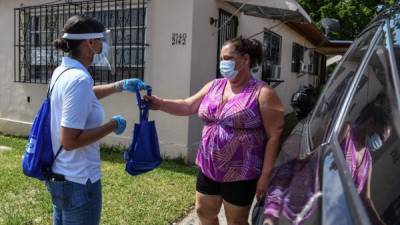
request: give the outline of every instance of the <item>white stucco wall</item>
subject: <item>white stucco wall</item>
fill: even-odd
[[[153,0],[148,2],[146,41],[150,45],[146,50],[144,80],[153,86],[154,94],[168,98],[183,98],[190,95],[191,51],[191,38],[193,14],[193,0]],[[4,33],[0,37],[0,72],[1,76],[0,81],[1,88],[0,93],[0,132],[15,135],[27,135],[30,129],[30,125],[39,106],[46,93],[47,85],[41,84],[26,84],[13,82],[14,76],[14,61],[12,55],[14,51],[14,10],[23,2],[25,6],[36,5],[49,1],[22,1],[2,0],[0,4],[0,24]],[[151,112],[150,117],[156,121],[162,154],[171,157],[186,156],[188,133],[188,117],[176,117],[157,112]],[[109,97],[101,101],[105,109],[107,119],[116,114],[121,114],[128,120],[127,130],[120,136],[112,134],[101,140],[108,144],[118,144],[129,145],[132,135],[132,128],[138,117],[135,96],[129,93],[121,93]],[[172,32],[187,33],[187,43],[183,46],[172,46],[171,41]],[[30,103],[26,102],[29,95]]]
[[[0,35],[0,88],[0,132],[18,135],[26,135],[30,129],[30,123],[34,116],[42,99],[45,95],[46,85],[30,84],[14,83],[14,60],[13,56],[14,50],[14,10],[12,9],[19,7],[22,1],[2,0],[4,1],[0,1],[0,26],[2,30],[2,35]],[[23,1],[24,4],[28,5],[33,3],[36,4],[40,4],[45,1],[40,0],[35,1]],[[26,101],[28,96],[31,98],[30,104]]]
[[[148,2],[146,24],[146,42],[150,45],[146,48],[144,80],[153,87],[153,94],[165,98],[185,98],[194,94],[215,77],[217,62],[217,47],[218,33],[217,28],[209,23],[210,17],[217,18],[219,8],[232,13],[236,11],[233,7],[220,0],[152,0]],[[37,5],[48,1],[39,0],[23,1],[1,0],[0,5],[0,23],[3,33],[0,37],[0,75],[0,121],[0,132],[17,135],[27,135],[29,131],[31,122],[46,92],[47,86],[42,84],[26,84],[13,82],[14,70],[14,61],[12,55],[14,48],[14,8],[19,7],[22,1],[25,5]],[[150,118],[156,121],[162,154],[169,157],[184,157],[193,162],[201,135],[202,122],[195,115],[190,117],[178,117],[159,112],[150,112]],[[290,72],[290,66],[293,41],[308,47],[313,47],[306,40],[283,24],[272,30],[282,36],[282,50],[281,61],[282,67],[281,78],[286,81],[275,89],[285,105],[286,112],[290,112],[291,108],[289,104],[291,95],[300,86],[313,82],[308,75],[301,76]],[[133,125],[138,119],[135,96],[129,93],[120,93],[101,100],[106,112],[107,119],[116,114],[122,114],[128,121],[128,127],[125,133],[119,136],[112,134],[101,140],[108,144],[117,144],[130,145]],[[271,20],[246,16],[239,13],[239,30],[238,34],[247,37],[263,30],[279,22]],[[185,33],[187,37],[185,45],[172,45],[171,41],[172,33]],[[262,34],[255,37],[262,41]],[[27,102],[28,95],[31,101]]]
[[[148,19],[149,24],[148,33],[148,43],[150,44],[147,53],[145,81],[149,83],[153,88],[154,94],[164,98],[185,98],[190,95],[191,54],[192,38],[193,8],[193,0],[152,0],[149,2]],[[158,130],[159,139],[161,146],[162,152],[170,157],[174,157],[181,156],[186,157],[187,144],[189,128],[188,123],[189,117],[178,117],[159,112],[151,112],[151,118],[155,120]],[[187,41],[186,45],[172,45],[171,41],[172,33],[187,33]]]

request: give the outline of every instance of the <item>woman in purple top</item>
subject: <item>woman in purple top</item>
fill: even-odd
[[[318,151],[314,152],[311,156],[301,160],[296,157],[300,149],[292,144],[297,145],[302,136],[296,132],[283,143],[282,149],[275,168],[266,195],[264,207],[264,225],[277,225],[282,215],[287,219],[290,224],[304,224],[308,218],[312,215],[315,210],[314,204],[307,209],[307,204],[312,203],[320,190],[318,175],[320,158]],[[364,204],[373,224],[384,224],[379,215],[371,198],[370,187],[373,165],[373,161],[371,152],[378,150],[390,136],[390,110],[388,106],[388,100],[382,96],[378,96],[377,98],[362,109],[357,118],[344,124],[338,139],[341,144],[342,151],[356,188]]]
[[[144,96],[153,110],[160,110],[175,115],[188,115],[197,114],[205,123],[202,134],[201,142],[197,154],[196,163],[200,169],[196,186],[196,209],[201,225],[210,225],[219,224],[217,216],[223,203],[228,224],[248,224],[247,220],[251,204],[255,195],[260,198],[268,186],[271,170],[278,152],[279,139],[283,129],[283,107],[277,94],[267,84],[252,77],[250,69],[262,61],[262,46],[259,41],[245,39],[241,37],[226,42],[221,50],[220,72],[224,78],[214,80],[205,85],[199,92],[189,98],[180,100],[162,99],[155,96]]]
[[[347,123],[343,128],[340,135],[341,140],[341,144],[346,161],[351,173],[352,178],[359,194],[374,225],[375,224],[385,224],[381,219],[371,199],[371,186],[370,188],[373,161],[371,153],[380,149],[380,148],[389,137],[391,132],[390,119],[390,111],[386,97],[378,97],[377,99],[371,102],[361,111],[359,116],[354,123]]]

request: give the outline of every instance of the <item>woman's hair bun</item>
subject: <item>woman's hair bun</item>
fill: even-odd
[[[68,43],[65,39],[59,39],[61,38],[54,40],[53,42],[53,46],[57,49],[62,50],[64,52],[69,52],[70,50]]]

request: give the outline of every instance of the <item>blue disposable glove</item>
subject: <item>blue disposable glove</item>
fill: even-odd
[[[134,93],[138,90],[146,90],[150,88],[150,87],[151,86],[144,82],[139,79],[134,78],[128,79],[127,79],[120,81],[120,86],[123,91],[129,91]]]
[[[126,127],[126,120],[120,115],[114,115],[112,118],[112,120],[116,121],[117,125],[117,128],[113,131],[118,135],[119,135],[123,133]]]

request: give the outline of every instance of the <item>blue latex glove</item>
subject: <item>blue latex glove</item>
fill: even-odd
[[[146,90],[151,86],[139,79],[133,78],[131,79],[126,79],[122,81],[122,90],[125,91],[129,91],[134,93],[138,90]]]
[[[113,131],[118,135],[119,135],[123,133],[126,127],[126,120],[120,115],[116,115],[111,118],[115,121],[116,121],[117,125],[117,128]]]

